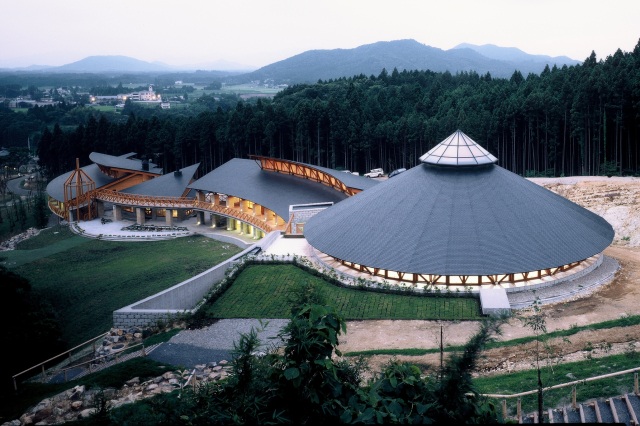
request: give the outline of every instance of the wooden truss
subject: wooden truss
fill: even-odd
[[[282,225],[279,226],[269,223],[266,216],[245,212],[237,208],[218,205],[212,202],[183,197],[173,197],[153,196],[134,194],[129,194],[107,189],[101,189],[96,191],[95,197],[103,201],[111,202],[116,204],[140,207],[148,207],[170,209],[195,209],[212,213],[236,219],[249,224],[267,233],[277,230],[281,230]]]
[[[321,183],[345,194],[351,197],[362,190],[348,186],[343,182],[334,176],[314,167],[282,159],[277,159],[254,155],[250,155],[249,157],[259,163],[260,167],[264,170],[287,174]]]
[[[81,219],[86,220],[93,219],[97,213],[93,201],[93,194],[95,191],[95,182],[79,167],[79,159],[76,159],[76,168],[64,182],[64,203],[63,216],[65,220],[70,221],[70,211],[75,208],[76,214],[75,219],[79,221]],[[85,208],[81,215],[81,208]]]
[[[574,268],[581,264],[582,261],[575,262],[557,267],[528,272],[494,275],[446,275],[413,273],[394,271],[362,265],[333,257],[334,260],[349,268],[360,272],[390,280],[410,283],[415,284],[476,287],[491,284],[503,284],[514,285],[518,283],[524,283],[535,280],[540,280]]]

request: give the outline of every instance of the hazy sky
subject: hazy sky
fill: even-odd
[[[582,61],[594,51],[600,60],[620,49],[631,52],[640,38],[640,0],[349,0],[182,0],[178,1],[158,0],[2,0],[0,34],[0,67],[15,67],[33,65],[61,65],[95,55],[124,55],[151,62],[158,61],[173,65],[193,65],[222,60],[254,67],[259,67],[314,49],[351,48],[380,41],[412,39],[424,44],[446,50],[464,42],[475,44],[493,44],[504,47],[517,47],[530,54],[563,55]]]

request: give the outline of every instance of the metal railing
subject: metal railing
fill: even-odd
[[[93,359],[76,364],[70,366],[56,371],[56,374],[63,374],[64,378],[64,382],[68,382],[68,377],[67,373],[72,370],[88,365],[88,374],[92,373],[106,367],[119,363],[120,354],[126,351],[126,355],[133,354],[132,349],[141,346],[140,352],[139,356],[147,356],[144,343],[139,343],[134,345],[122,348],[109,354],[94,358]],[[110,364],[106,363],[100,366],[93,367],[99,361],[108,359],[109,358],[114,358],[114,362]],[[128,360],[131,357],[125,357],[124,361]]]
[[[95,353],[95,342],[98,340],[103,338],[109,334],[109,332],[106,332],[85,342],[57,355],[31,367],[12,376],[14,386],[14,390],[17,390],[17,378],[35,369],[40,368],[42,376],[42,380],[46,382],[46,364],[48,364],[55,360],[57,360],[64,356],[68,356],[67,362],[70,363],[72,362],[72,352],[76,351],[77,349],[82,348],[86,349],[87,345],[91,344],[93,352]]]

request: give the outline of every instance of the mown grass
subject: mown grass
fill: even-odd
[[[211,267],[239,252],[238,247],[200,236],[192,236],[163,241],[133,242],[119,242],[92,240],[72,236],[40,249],[15,251],[10,254],[24,256],[81,238],[78,245],[72,245],[63,250],[34,258],[15,267],[8,261],[8,266],[31,282],[32,290],[42,295],[50,302],[57,313],[62,328],[64,340],[71,346],[84,342],[112,328],[112,312],[170,287]],[[37,247],[41,244],[37,241],[30,243]],[[45,234],[43,238],[53,238]]]
[[[472,297],[430,297],[383,293],[338,287],[293,265],[250,265],[239,274],[231,286],[214,302],[206,307],[205,315],[212,318],[290,318],[292,301],[299,289],[307,284],[316,286],[328,304],[334,306],[346,320],[401,319],[423,320],[430,319],[455,320],[477,320],[481,318],[479,299]]]
[[[44,248],[65,240],[76,236],[67,226],[57,225],[43,230],[38,234],[37,238],[31,238],[24,240],[17,244],[16,249],[19,250],[31,250]],[[89,241],[85,238],[83,238],[84,241]]]
[[[585,360],[551,366],[542,366],[542,375],[543,387],[546,387],[639,367],[640,363],[640,354],[631,351],[627,353],[599,358],[590,358],[587,354]],[[527,370],[487,377],[474,378],[474,383],[479,393],[508,395],[537,389],[537,369]],[[577,401],[579,402],[594,398],[609,397],[631,392],[633,388],[633,374],[628,374],[577,385]],[[552,408],[570,404],[572,387],[568,387],[546,391],[543,395],[545,408]],[[537,394],[522,397],[522,408],[524,412],[534,412],[537,408]],[[506,400],[511,415],[515,414],[516,398]],[[497,405],[501,400],[495,399]]]

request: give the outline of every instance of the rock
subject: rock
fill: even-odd
[[[168,371],[161,375],[141,384],[139,376],[129,380],[119,389],[110,388],[86,390],[84,386],[77,386],[62,392],[52,397],[43,400],[28,412],[23,414],[19,419],[3,424],[2,426],[14,425],[53,424],[58,424],[92,416],[95,412],[95,408],[99,402],[96,398],[104,398],[107,402],[108,407],[115,408],[163,393],[169,393],[181,389],[187,378],[191,376],[191,371],[186,370],[182,371]],[[206,374],[202,372],[196,374],[198,385],[223,379],[228,376],[228,368],[220,365],[215,365],[212,372],[208,367]],[[228,362],[220,362],[224,365]],[[190,387],[195,383],[189,383]]]
[[[95,413],[95,409],[88,409],[90,408],[82,410],[79,414],[79,417],[82,418],[87,418],[91,416]]]
[[[77,401],[82,399],[85,392],[85,386],[75,386],[71,391],[68,397],[68,399],[69,399],[73,401]]]
[[[126,382],[126,385],[131,386],[132,386],[136,385],[140,383],[140,379],[139,377],[135,377]]]

